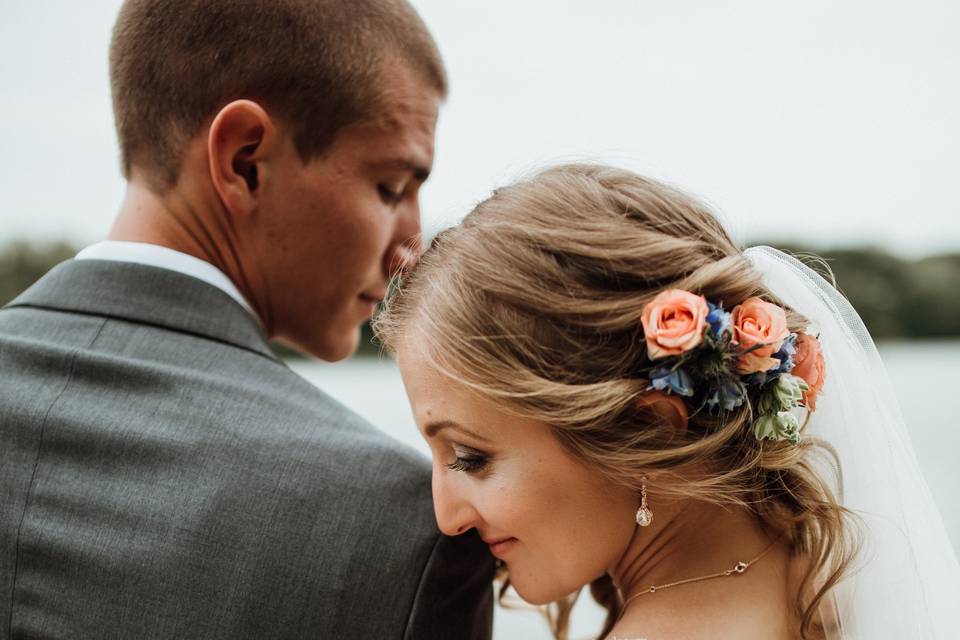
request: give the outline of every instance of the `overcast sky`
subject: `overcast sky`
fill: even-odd
[[[452,94],[441,115],[435,171],[423,194],[424,223],[430,229],[453,224],[493,188],[537,167],[558,161],[589,160],[618,164],[683,187],[710,202],[738,238],[781,237],[827,244],[874,243],[913,255],[960,248],[960,4],[954,0],[753,2],[598,0],[593,2],[552,0],[414,1],[438,40],[451,77]],[[3,0],[0,27],[0,242],[17,237],[93,242],[105,233],[122,196],[107,77],[108,35],[121,0]]]

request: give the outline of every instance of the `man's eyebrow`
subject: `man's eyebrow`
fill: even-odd
[[[450,420],[441,420],[428,423],[424,428],[425,435],[429,438],[433,438],[441,431],[448,428],[457,430],[469,435],[479,440],[490,443],[489,440],[470,430],[458,423]]]
[[[412,173],[415,178],[421,182],[425,182],[428,178],[431,172],[430,167],[408,158],[398,158],[394,159],[375,163],[375,167],[387,169],[395,169]]]

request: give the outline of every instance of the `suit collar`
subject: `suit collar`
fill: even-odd
[[[124,262],[130,262],[172,270],[204,281],[224,291],[255,316],[254,312],[239,290],[226,274],[209,262],[165,246],[149,243],[124,241],[104,240],[82,250],[76,256],[76,260],[93,259],[112,260]]]
[[[96,315],[163,327],[172,330],[201,336],[224,342],[274,358],[261,328],[253,316],[223,291],[203,281],[171,270],[134,263],[89,259],[66,261],[55,267],[6,307],[33,307]]]

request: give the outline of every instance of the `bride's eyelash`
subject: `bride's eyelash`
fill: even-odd
[[[479,456],[466,456],[462,457],[458,456],[455,461],[446,465],[447,468],[451,470],[469,473],[480,472],[486,465],[489,459]]]

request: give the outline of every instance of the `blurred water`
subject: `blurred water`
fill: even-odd
[[[960,467],[955,461],[960,450],[960,430],[954,424],[955,409],[950,402],[960,378],[960,342],[884,343],[880,349],[909,427],[918,459],[940,509],[955,548],[960,550]],[[302,361],[290,363],[295,371],[369,420],[395,438],[429,455],[429,451],[419,435],[412,419],[396,366],[391,360],[358,359],[332,365]],[[494,640],[550,640],[546,625],[536,612],[498,609],[495,614]],[[599,631],[603,617],[602,612],[585,593],[575,610],[571,629],[572,637],[589,637]]]

